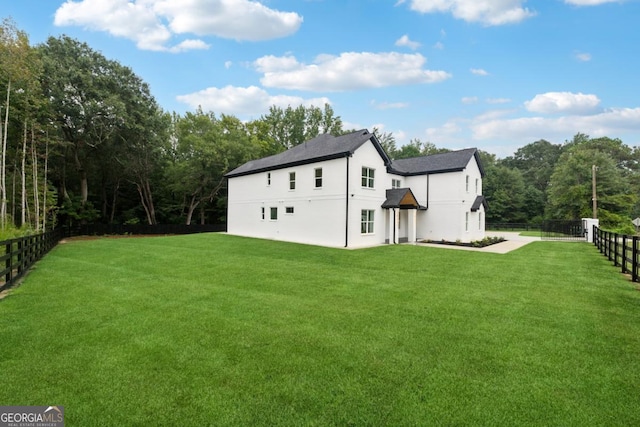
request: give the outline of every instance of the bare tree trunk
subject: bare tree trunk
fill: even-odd
[[[78,156],[78,152],[77,148],[74,152],[74,158],[78,172],[80,176],[80,187],[81,203],[84,207],[88,199],[88,181],[86,169],[83,166]]]
[[[38,185],[38,163],[37,148],[35,142],[35,134],[32,122],[31,133],[31,140],[32,162],[32,169],[33,191],[34,215],[34,222],[36,231],[40,231],[40,209]]]
[[[154,225],[158,223],[155,216],[155,210],[149,181],[141,179],[140,182],[136,182],[136,187],[140,196],[142,204],[146,214],[147,218],[147,223],[150,225]]]
[[[7,203],[6,180],[6,155],[8,132],[8,124],[10,100],[10,96],[11,80],[9,80],[7,87],[7,92],[5,112],[4,134],[3,136],[1,157],[0,166],[0,225],[3,230],[6,228],[7,218]]]
[[[26,173],[25,169],[26,157],[27,135],[27,124],[26,119],[24,123],[23,134],[22,154],[21,161],[21,222],[20,226],[23,227],[26,222]]]
[[[46,233],[46,219],[47,215],[46,206],[47,194],[48,180],[47,182],[48,176],[48,131],[45,140],[44,175],[43,197],[42,210],[43,208],[42,223],[42,231]]]
[[[186,225],[190,225],[191,223],[193,213],[200,202],[200,200],[196,200],[196,195],[193,195],[190,203],[188,209],[186,221]]]
[[[116,182],[115,187],[113,191],[112,202],[111,210],[109,218],[109,222],[110,224],[114,222],[116,208],[118,191],[119,191],[120,180],[118,179]]]

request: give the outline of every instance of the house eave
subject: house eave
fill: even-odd
[[[303,165],[317,163],[325,161],[348,157],[352,157],[353,153],[349,151],[315,158],[302,160],[294,162],[280,164],[236,173],[230,172],[224,175],[224,177],[229,178],[251,175],[275,170],[279,170]]]

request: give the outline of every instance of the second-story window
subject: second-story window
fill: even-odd
[[[370,188],[374,188],[375,170],[371,168],[367,167],[362,167],[362,176],[361,180],[362,184],[362,187]]]
[[[466,192],[469,192],[469,179],[470,179],[469,175],[466,175]]]
[[[322,168],[317,168],[314,170],[315,188],[321,188],[323,184],[323,177]]]
[[[271,173],[269,172],[267,172],[267,186],[270,186],[271,184]]]
[[[399,179],[392,179],[392,189],[396,189],[401,188],[401,180]]]
[[[296,186],[296,173],[294,172],[289,172],[289,189],[291,190],[295,190]]]

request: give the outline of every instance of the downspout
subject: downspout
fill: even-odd
[[[396,239],[396,220],[397,222],[396,215],[396,210],[397,209],[393,208],[393,244],[397,244]]]
[[[425,176],[427,177],[426,200],[426,207],[428,210],[429,204],[429,198],[430,180],[430,175],[428,174]]]
[[[348,246],[349,222],[349,177],[350,179],[349,172],[349,155],[346,158],[346,184],[345,217],[345,243],[344,247],[347,248]]]

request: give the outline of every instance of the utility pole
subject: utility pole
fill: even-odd
[[[597,201],[596,182],[596,175],[597,167],[596,165],[592,165],[592,203],[593,215],[593,219],[597,219]]]

